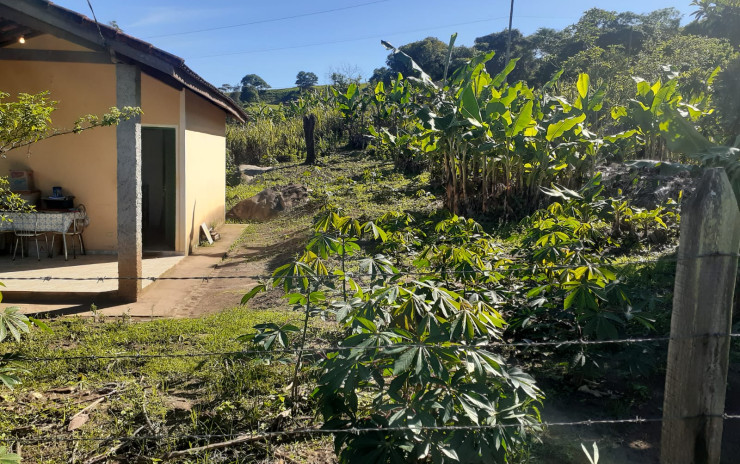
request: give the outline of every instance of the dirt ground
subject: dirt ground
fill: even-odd
[[[92,317],[91,304],[95,305],[100,314],[110,317],[125,315],[137,320],[145,320],[161,318],[190,318],[219,312],[238,305],[243,295],[257,283],[260,278],[269,276],[275,268],[284,262],[306,244],[308,220],[302,211],[298,210],[267,222],[248,224],[224,224],[218,230],[222,239],[211,246],[201,246],[160,277],[165,277],[145,287],[138,303],[122,304],[107,301],[102,297],[88,296],[61,302],[18,301],[24,313],[45,317],[73,315]],[[269,293],[255,300],[254,304],[263,306],[274,296]]]
[[[145,319],[162,317],[189,318],[215,313],[238,305],[243,295],[264,277],[269,277],[273,270],[304,246],[307,235],[300,222],[291,224],[290,215],[266,222],[245,225],[229,224],[220,227],[222,240],[209,247],[202,247],[173,268],[166,276],[183,276],[206,275],[206,280],[158,281],[145,290],[140,301],[132,305],[120,305],[104,308],[103,313],[112,316],[118,315],[123,311],[128,311],[131,316]],[[266,300],[264,295],[259,300]]]

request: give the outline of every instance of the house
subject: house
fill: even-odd
[[[85,235],[85,247],[93,252],[117,253],[119,276],[141,277],[142,249],[155,249],[187,254],[198,244],[200,223],[217,224],[224,221],[225,183],[225,127],[227,116],[244,122],[246,115],[241,107],[187,67],[182,59],[83,15],[42,0],[0,0],[0,89],[14,96],[19,92],[36,93],[48,90],[58,109],[52,115],[55,127],[70,128],[76,119],[87,114],[105,114],[110,107],[140,106],[143,115],[112,127],[98,128],[78,134],[52,138],[30,145],[30,154],[25,149],[12,151],[0,163],[0,176],[13,169],[32,170],[36,186],[45,195],[50,195],[53,186],[61,186],[65,194],[75,195],[75,202],[84,204],[91,220]],[[141,290],[140,280],[120,279],[118,294],[121,299],[135,302]]]

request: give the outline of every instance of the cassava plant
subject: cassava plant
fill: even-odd
[[[12,337],[15,342],[20,342],[24,334],[28,334],[32,325],[35,325],[45,331],[50,331],[49,327],[43,322],[35,318],[27,316],[21,313],[19,307],[6,307],[0,314],[0,343]],[[21,382],[19,375],[28,371],[19,365],[17,361],[18,357],[14,352],[8,352],[0,355],[0,383],[11,389]],[[0,293],[0,302],[3,296]]]
[[[538,403],[542,396],[531,377],[517,368],[507,366],[504,358],[486,344],[502,341],[501,334],[506,323],[488,294],[467,282],[460,285],[461,291],[450,290],[436,278],[413,279],[382,255],[362,258],[358,240],[365,237],[384,243],[409,237],[403,232],[413,220],[400,214],[385,215],[376,222],[361,223],[329,208],[315,219],[315,234],[302,257],[275,270],[273,284],[284,288],[290,301],[304,312],[304,327],[269,325],[255,327],[256,332],[244,337],[264,348],[296,346],[294,388],[304,349],[309,318],[314,315],[333,315],[343,327],[339,350],[327,352],[325,358],[314,363],[320,377],[312,395],[318,403],[326,428],[349,430],[335,435],[336,452],[342,462],[512,462],[539,432]],[[477,227],[467,221],[453,220],[439,227],[440,234],[461,235]],[[337,300],[327,298],[334,286],[332,280],[344,284]],[[244,296],[248,301],[261,287]]]
[[[349,333],[342,343],[343,350],[329,353],[321,365],[322,373],[314,393],[325,421],[324,428],[361,430],[355,433],[335,434],[335,448],[341,462],[364,463],[426,462],[473,463],[510,462],[519,455],[539,430],[539,416],[536,405],[542,396],[531,377],[519,369],[507,367],[503,357],[486,347],[487,342],[500,341],[500,334],[505,322],[499,313],[486,301],[474,294],[467,298],[446,289],[438,282],[430,280],[400,282],[400,275],[386,283],[358,291],[348,303],[336,305],[337,317]]]

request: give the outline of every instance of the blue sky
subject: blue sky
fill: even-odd
[[[372,74],[373,69],[384,65],[387,52],[380,44],[381,37],[398,46],[433,35],[446,42],[452,33],[458,32],[457,44],[472,45],[474,38],[506,29],[510,0],[310,0],[255,1],[225,0],[91,0],[98,20],[104,23],[115,20],[125,32],[185,59],[189,66],[216,86],[226,83],[235,84],[246,74],[259,74],[274,88],[292,87],[298,70],[312,71],[325,83],[333,70],[358,69],[366,79]],[[593,7],[611,10],[644,13],[660,8],[675,7],[683,14],[686,23],[691,12],[690,0],[673,1],[661,0],[515,0],[514,27],[527,34],[541,27],[560,29],[577,21],[583,11]],[[86,0],[54,0],[58,4],[91,17]]]

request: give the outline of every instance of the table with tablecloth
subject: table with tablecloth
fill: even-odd
[[[66,235],[75,220],[83,220],[87,221],[87,217],[85,213],[81,211],[39,211],[35,212],[4,212],[0,213],[0,232],[26,231],[47,232],[62,234],[64,247],[65,259],[67,259]]]

